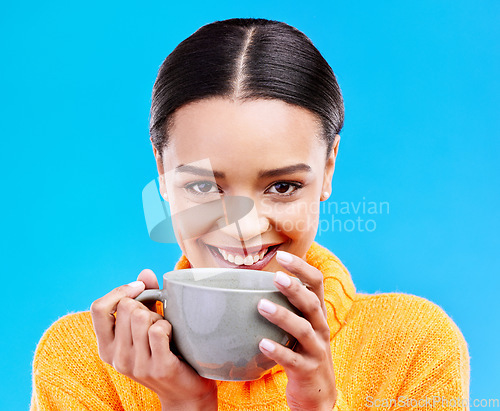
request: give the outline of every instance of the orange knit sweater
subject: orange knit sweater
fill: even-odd
[[[339,396],[334,409],[339,411],[404,409],[423,410],[469,409],[467,405],[453,406],[469,399],[469,361],[467,345],[459,329],[440,307],[423,298],[401,293],[390,293],[370,295],[357,293],[347,270],[335,255],[314,242],[306,256],[306,261],[320,270],[324,276],[325,298],[331,335],[332,354]],[[99,359],[89,311],[67,315],[56,322],[45,332],[37,348],[33,365],[33,393],[30,410],[89,410],[94,411],[131,410],[140,411],[161,409],[157,394],[122,375]],[[287,378],[283,368],[277,365],[259,380],[248,382],[218,382],[219,410],[288,410],[285,393]],[[183,256],[176,265],[176,269],[189,268],[189,261]]]

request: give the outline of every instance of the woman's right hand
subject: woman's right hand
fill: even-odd
[[[90,311],[97,340],[99,355],[102,360],[112,366],[119,372],[152,390],[158,395],[163,409],[172,410],[217,410],[217,386],[215,381],[201,377],[187,363],[171,352],[169,343],[172,330],[171,325],[161,316],[134,299],[145,289],[159,288],[155,274],[147,268],[141,272],[137,281],[117,288],[92,303]]]

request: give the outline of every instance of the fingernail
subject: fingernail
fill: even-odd
[[[276,308],[275,304],[274,304],[268,300],[264,299],[262,299],[259,301],[258,308],[261,310],[266,312],[270,314],[274,314],[276,312]]]
[[[135,281],[130,283],[127,285],[134,288],[138,288],[144,286],[144,283],[141,281]]]
[[[275,280],[276,282],[284,287],[289,287],[291,283],[291,280],[289,276],[285,273],[281,271],[277,271],[276,273]]]
[[[293,259],[292,255],[286,252],[280,250],[278,251],[277,252],[277,259],[280,260],[285,263],[290,263]]]
[[[266,351],[271,352],[273,352],[275,348],[275,345],[270,341],[266,339],[262,339],[259,344],[260,347]]]

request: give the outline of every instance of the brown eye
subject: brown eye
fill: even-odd
[[[302,189],[302,184],[298,183],[284,182],[277,182],[272,185],[268,190],[271,194],[273,194],[281,196],[289,196],[295,194],[301,187]]]
[[[217,186],[217,185],[211,182],[207,181],[200,181],[202,182],[198,182],[187,185],[185,188],[188,192],[193,194],[195,195],[199,195],[219,193],[220,191]]]
[[[197,185],[199,186],[198,187],[199,191],[204,193],[209,192],[212,186],[213,185],[205,183],[201,183]]]
[[[277,183],[274,187],[278,193],[282,194],[286,193],[289,189],[290,188],[290,184],[284,183]]]

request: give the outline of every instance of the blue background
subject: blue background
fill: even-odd
[[[331,202],[388,201],[391,212],[375,216],[376,231],[334,231],[318,239],[340,257],[350,271],[358,290],[371,293],[397,291],[423,296],[441,306],[459,326],[468,342],[471,359],[471,398],[499,398],[499,315],[498,292],[500,269],[499,214],[499,31],[500,3],[496,0],[450,0],[327,2],[184,2],[88,2],[4,2],[0,14],[0,111],[2,200],[1,205],[1,267],[4,292],[1,347],[2,363],[0,410],[20,410],[28,408],[31,389],[31,363],[36,344],[49,324],[68,312],[88,309],[92,301],[119,285],[133,280],[143,268],[152,268],[159,276],[170,269],[181,254],[176,245],[155,244],[148,238],[141,202],[141,189],[157,175],[148,133],[148,117],[151,91],[157,70],[165,57],[181,41],[205,23],[232,17],[263,17],[285,21],[305,32],[328,60],[338,78],[345,100],[346,113]]]

